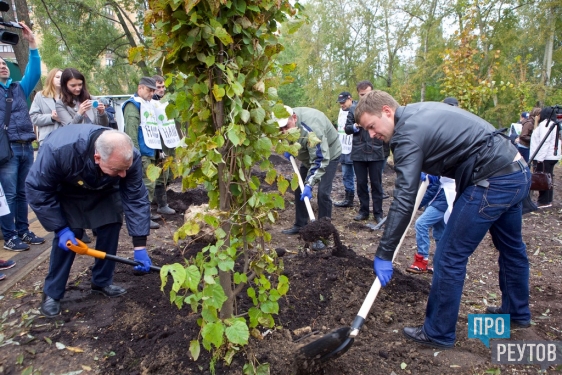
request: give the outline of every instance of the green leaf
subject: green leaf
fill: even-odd
[[[215,283],[215,284],[207,284],[203,290],[203,298],[205,299],[204,304],[220,309],[227,298],[221,286]]]
[[[249,335],[249,330],[244,319],[239,319],[234,322],[234,324],[229,327],[227,327],[225,331],[227,339],[232,343],[240,345],[245,345],[248,343]]]
[[[263,363],[258,366],[256,370],[256,375],[270,375],[270,365],[267,363]]]
[[[155,181],[157,180],[161,173],[162,169],[162,168],[155,166],[157,165],[151,164],[147,167],[146,173],[147,177],[147,178],[154,182]]]
[[[204,339],[218,348],[222,345],[223,341],[224,327],[223,323],[219,321],[215,323],[209,323],[204,326],[201,333]]]
[[[233,82],[231,86],[232,89],[235,94],[235,95],[240,96],[242,95],[244,91],[244,87],[238,82]]]
[[[199,340],[192,340],[190,343],[189,350],[191,354],[194,361],[197,361],[198,357],[199,359],[200,351],[200,345]]]
[[[260,107],[261,108],[255,108],[250,111],[252,120],[257,124],[262,124],[265,118],[266,114],[265,110],[264,109]]]
[[[235,262],[229,257],[223,260],[219,260],[218,265],[219,269],[225,272],[232,271],[234,268]]]
[[[274,183],[277,176],[277,171],[274,169],[270,169],[267,173],[264,181],[271,185]]]
[[[201,278],[201,273],[198,268],[194,265],[191,265],[185,269],[185,283],[186,287],[190,289],[194,293],[198,290],[198,286],[200,282]]]
[[[211,306],[206,306],[208,307],[203,308],[201,312],[201,315],[204,320],[209,323],[216,322],[219,320],[218,315],[217,309]]]
[[[186,279],[186,271],[184,267],[180,264],[179,263],[175,263],[171,265],[169,265],[170,268],[166,271],[170,272],[173,278],[174,282],[172,288],[173,291],[178,292],[184,283]],[[161,268],[168,267],[169,266],[165,266]]]
[[[211,56],[207,56],[205,60],[205,65],[206,63],[207,67],[211,67],[215,62],[215,56],[213,55],[209,55]]]
[[[250,112],[247,110],[243,109],[240,113],[240,119],[245,123],[247,123],[250,119]]]
[[[233,43],[233,39],[225,29],[221,27],[217,27],[219,28],[216,28],[214,34],[217,38],[221,40],[221,41],[225,46],[230,44]]]
[[[233,125],[229,127],[227,131],[227,136],[231,143],[232,143],[237,146],[241,144],[242,142],[242,135],[240,130],[240,126]]]
[[[265,302],[261,304],[260,308],[264,313],[277,314],[278,314],[279,308],[278,304],[277,302],[269,301],[265,301]]]

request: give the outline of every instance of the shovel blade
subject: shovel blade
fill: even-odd
[[[328,333],[321,337],[299,348],[299,353],[306,359],[322,361],[322,359],[332,357],[334,352],[348,340],[350,329],[349,327],[342,327]]]

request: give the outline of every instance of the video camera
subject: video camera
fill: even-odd
[[[0,29],[0,42],[7,44],[15,45],[19,42],[19,38],[18,34],[7,31],[4,29]],[[24,28],[17,23],[12,21],[10,22],[4,22],[3,17],[0,17],[0,26],[17,28],[22,29]],[[6,1],[0,0],[0,12],[5,12],[10,10],[10,6]]]

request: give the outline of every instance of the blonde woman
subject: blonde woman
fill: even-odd
[[[73,68],[67,68],[62,72],[61,79],[61,98],[57,100],[56,109],[61,121],[62,125],[75,124],[95,124],[104,126],[108,126],[109,121],[104,104],[100,101],[94,99],[87,90],[85,78],[79,71]]]
[[[47,135],[56,129],[61,126],[60,119],[55,108],[56,102],[60,97],[61,91],[61,79],[62,69],[55,68],[50,70],[46,77],[44,89],[36,94],[30,109],[30,117],[33,124],[37,129],[37,139],[40,145],[43,140],[44,140]]]

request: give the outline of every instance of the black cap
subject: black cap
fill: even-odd
[[[344,102],[352,97],[350,92],[344,91],[345,92],[341,92],[338,96],[337,102],[340,103],[344,103]]]
[[[149,77],[144,77],[140,79],[139,84],[139,85],[143,85],[151,89],[155,90],[157,89],[156,85],[156,81],[153,78]]]
[[[457,99],[453,97],[448,97],[443,100],[443,103],[445,103],[449,105],[458,107],[459,105],[459,103]]]

